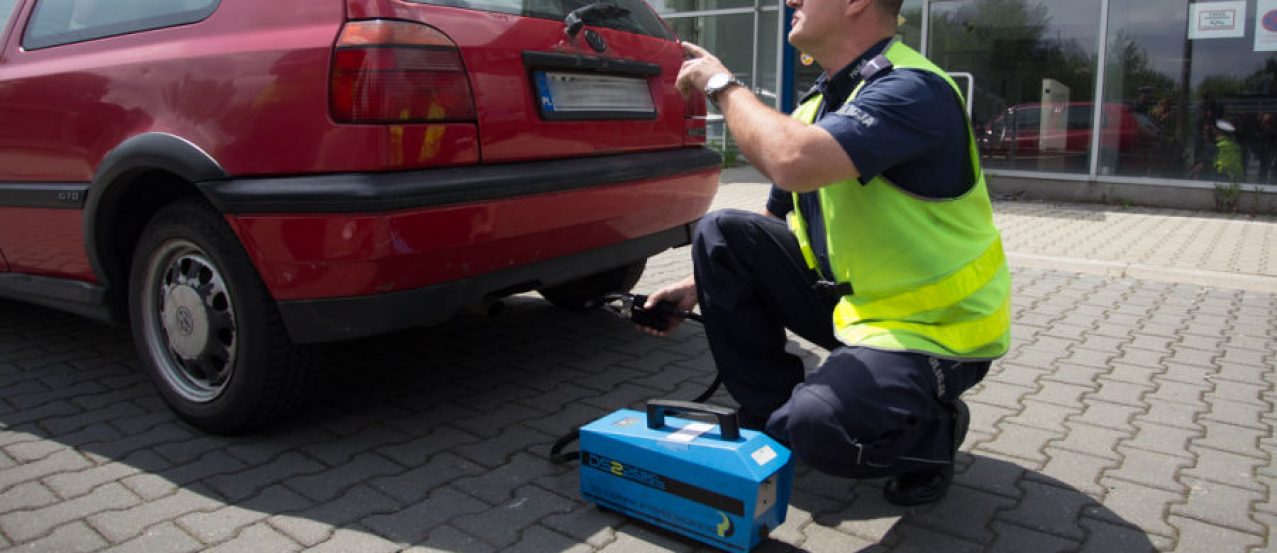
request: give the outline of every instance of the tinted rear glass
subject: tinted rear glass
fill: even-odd
[[[25,49],[34,49],[195,22],[203,19],[212,13],[220,0],[40,0],[35,7],[22,42]]]
[[[1073,105],[1068,108],[1068,120],[1067,125],[1069,129],[1089,130],[1092,125],[1092,106],[1083,106]]]
[[[590,0],[410,0],[421,3],[464,8],[533,17],[562,20],[572,11],[597,2]],[[673,36],[658,17],[643,0],[611,0],[607,3],[613,4],[628,10],[628,14],[622,16],[606,17],[595,17],[587,20],[587,25],[591,26],[604,27],[672,40]]]
[[[0,0],[0,31],[3,31],[12,12],[15,6],[16,0]]]

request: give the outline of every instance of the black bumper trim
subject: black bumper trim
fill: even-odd
[[[595,157],[431,169],[390,173],[357,173],[281,178],[242,179],[202,182],[199,187],[210,201],[223,213],[377,212],[475,202],[672,176],[719,167],[722,156],[711,150],[698,147]]]
[[[314,343],[364,337],[412,327],[443,322],[461,309],[497,296],[533,290],[571,280],[648,258],[667,249],[689,244],[694,222],[662,232],[605,247],[512,269],[410,290],[367,296],[309,300],[278,301],[278,308],[290,336],[295,343]]]

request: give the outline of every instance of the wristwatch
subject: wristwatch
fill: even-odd
[[[745,86],[745,84],[730,73],[723,72],[712,75],[708,80],[704,90],[705,96],[717,106],[717,98],[718,94],[730,87],[736,85]]]

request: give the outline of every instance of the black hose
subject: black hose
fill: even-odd
[[[703,323],[701,315],[694,312],[678,309],[671,302],[660,302],[650,310],[644,307],[648,296],[633,294],[612,294],[603,298],[597,306],[637,324],[663,330],[668,329],[668,317],[679,317]],[[579,451],[561,452],[566,446],[578,440],[580,427],[554,441],[550,451],[550,459],[560,464],[579,458]],[[699,395],[691,401],[695,403],[703,403],[715,394],[722,383],[721,375],[717,375],[712,383]],[[612,302],[618,302],[620,306],[612,306]]]

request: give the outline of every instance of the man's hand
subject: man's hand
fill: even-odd
[[[677,283],[668,286],[650,295],[644,307],[646,309],[653,309],[660,301],[667,301],[673,303],[677,309],[689,311],[697,305],[697,289],[694,276],[689,276]],[[640,326],[635,326],[645,332],[657,336],[664,336],[677,327],[684,319],[680,317],[670,317],[669,326],[664,332],[650,327]]]
[[[676,87],[685,99],[690,99],[693,92],[703,91],[710,77],[718,73],[731,73],[720,60],[704,49],[694,44],[686,42],[681,42],[686,58],[681,67],[676,82]]]
[[[858,177],[859,173],[845,149],[827,130],[816,125],[808,125],[786,116],[763,103],[754,94],[727,92],[719,96],[719,107],[739,149],[751,163],[779,187],[790,192],[808,192],[833,183]],[[711,76],[721,73],[730,73],[721,61],[704,49],[694,44],[683,42],[682,47],[687,57],[680,69],[675,85],[685,98],[690,99],[692,91],[703,91]]]

